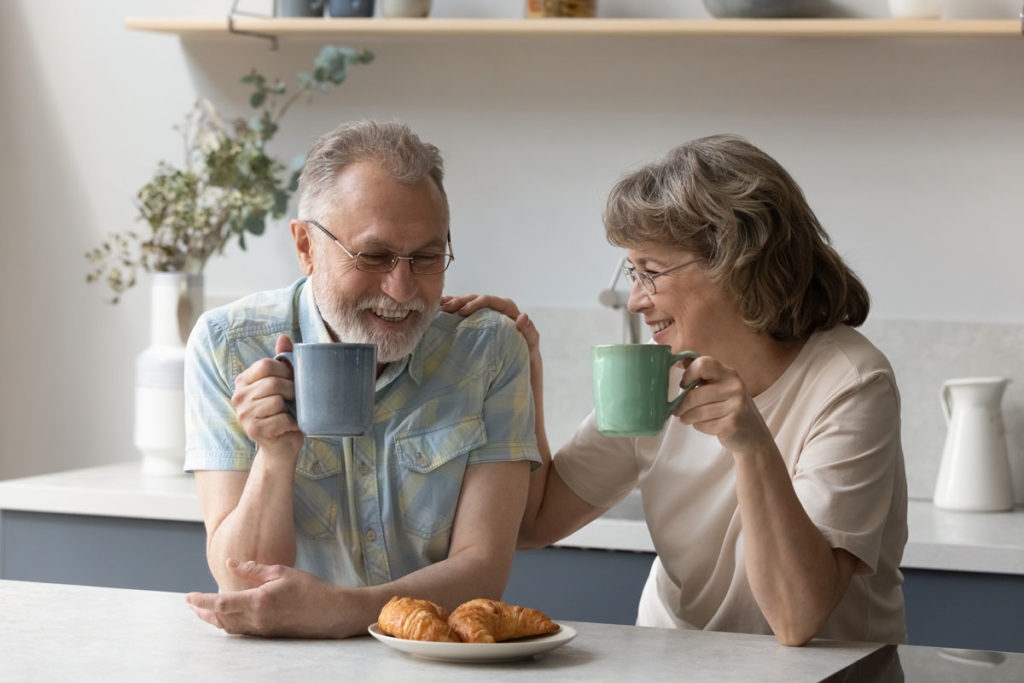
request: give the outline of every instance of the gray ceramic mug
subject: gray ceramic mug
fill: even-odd
[[[374,0],[328,0],[328,12],[331,17],[372,17],[374,13]]]
[[[323,17],[326,0],[275,0],[275,12],[276,16],[287,17]]]
[[[308,437],[327,437],[360,436],[369,433],[373,423],[376,374],[376,345],[347,343],[301,343],[294,346],[294,351],[277,354],[275,359],[287,361],[293,367],[295,387],[295,403],[288,408],[296,418],[300,429]]]

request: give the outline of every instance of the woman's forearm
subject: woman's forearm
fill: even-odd
[[[841,568],[837,554],[806,514],[793,488],[791,480],[775,444],[771,444],[758,452],[736,456],[737,492],[743,528],[745,563],[752,591],[761,610],[779,641],[787,645],[802,645],[816,635],[832,613],[848,586],[855,559],[851,556],[844,557]]]
[[[543,500],[546,482],[551,462],[551,454],[545,428],[543,393],[543,367],[540,353],[538,349],[530,354],[530,375],[535,411],[535,431],[537,446],[542,460],[541,467],[531,472],[526,506],[520,528],[520,544],[530,536]]]

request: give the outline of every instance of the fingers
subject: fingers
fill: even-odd
[[[284,361],[279,361],[272,358],[262,358],[251,365],[240,373],[236,378],[235,387],[252,385],[266,378],[278,378],[291,381],[293,377],[293,371],[290,365]]]
[[[532,351],[538,350],[539,344],[539,332],[534,325],[532,321],[526,313],[521,313],[515,320],[517,329],[523,336],[527,342],[528,348]]]
[[[186,595],[186,601],[197,616],[204,621],[228,633],[236,634],[251,633],[255,632],[252,624],[253,604],[254,590],[248,590],[223,593],[207,594],[194,592]]]
[[[680,390],[697,382],[673,413],[684,423],[693,424],[698,421],[721,417],[727,406],[721,404],[737,392],[743,391],[743,386],[736,374],[711,357],[703,356],[689,362],[680,381]]]
[[[252,561],[238,562],[230,558],[226,559],[226,565],[229,571],[239,578],[257,586],[279,578],[281,577],[282,569],[280,565],[265,565]]]
[[[467,316],[483,308],[489,308],[516,320],[520,314],[518,307],[511,299],[502,298],[490,295],[460,295],[442,297],[441,303],[442,311]]]
[[[275,347],[275,355],[280,353],[293,351],[293,344],[291,339],[287,335],[281,334],[277,339]]]
[[[216,605],[219,594],[206,594],[193,592],[186,595],[186,602],[195,614],[204,621],[220,629],[225,630],[225,626],[217,614]]]
[[[226,565],[230,572],[255,586],[251,589],[210,594],[197,592],[186,594],[186,602],[197,616],[204,621],[229,633],[236,634],[259,634],[262,630],[258,594],[258,587],[281,576],[283,569],[280,565],[265,565],[253,561],[239,562],[228,558]]]

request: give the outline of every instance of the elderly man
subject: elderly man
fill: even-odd
[[[442,163],[438,150],[397,123],[360,122],[341,126],[316,142],[300,179],[298,217],[289,223],[304,276],[286,289],[258,293],[203,315],[189,340],[186,370],[187,470],[194,471],[208,537],[206,558],[221,593],[187,595],[191,608],[203,619],[229,632],[274,636],[343,637],[364,632],[391,595],[427,598],[451,608],[474,597],[501,598],[512,564],[517,530],[526,502],[530,463],[538,463],[527,348],[511,321],[487,310],[466,318],[439,311],[445,271],[453,257]],[[374,424],[366,437],[306,438],[285,406],[295,396],[291,366],[272,357],[299,342],[373,342],[379,351]],[[410,451],[421,454],[414,462],[401,456]]]

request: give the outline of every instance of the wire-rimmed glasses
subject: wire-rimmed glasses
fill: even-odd
[[[323,232],[347,255],[352,259],[357,270],[372,273],[384,273],[392,271],[401,260],[408,261],[412,273],[422,275],[439,274],[445,271],[454,259],[454,255],[449,232],[447,239],[448,251],[438,253],[434,252],[426,252],[409,256],[403,256],[390,252],[371,253],[363,252],[352,253],[328,230],[315,220],[307,219],[303,222],[311,224]]]
[[[656,293],[656,287],[655,278],[674,272],[699,261],[701,259],[695,259],[669,268],[658,272],[651,272],[644,270],[639,270],[627,262],[623,266],[623,273],[629,279],[631,283],[639,283],[647,294],[652,295]]]

